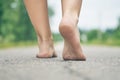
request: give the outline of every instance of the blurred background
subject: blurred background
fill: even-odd
[[[78,26],[80,33],[81,39],[81,43],[84,44],[101,45],[116,46],[120,46],[120,4],[120,0],[83,0],[83,3],[79,20]],[[22,0],[7,0],[9,1],[4,0],[0,0],[0,48],[4,48],[8,47],[19,46],[35,45],[37,44],[36,37],[34,30],[26,11],[24,4]],[[48,0],[49,14],[50,23],[53,36],[55,42],[63,41],[63,40],[59,33],[58,26],[59,28],[59,23],[61,19],[61,0]]]

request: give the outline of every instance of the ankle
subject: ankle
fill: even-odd
[[[62,18],[61,23],[60,21],[60,25],[65,25],[70,24],[76,26],[78,22],[78,17],[77,17],[73,15],[64,15]]]
[[[40,40],[43,42],[45,42],[54,41],[50,38],[44,38]]]
[[[53,41],[53,37],[52,36],[48,37],[44,37],[46,36],[42,37],[41,38],[41,42],[47,41],[50,42],[48,41]]]
[[[78,14],[75,13],[65,12],[62,19],[67,18],[68,18],[69,21],[69,19],[75,21],[73,22],[78,22],[79,18]]]

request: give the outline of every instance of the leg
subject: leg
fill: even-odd
[[[82,61],[86,60],[86,59],[82,51],[82,49],[80,43],[79,32],[77,26],[79,15],[81,7],[82,1],[83,0],[62,0],[62,18],[59,28],[60,32],[64,39],[64,43],[63,58],[65,60],[82,60]]]
[[[55,56],[56,56],[54,49],[52,40],[52,36],[49,23],[48,15],[47,0],[24,0],[25,5],[27,10],[32,23],[36,32],[38,40],[39,46],[40,51],[38,55],[37,53],[37,57],[42,58],[49,58]]]

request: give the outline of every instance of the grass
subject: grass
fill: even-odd
[[[0,43],[0,49],[12,48],[13,47],[20,47],[33,46],[37,46],[38,45],[36,40],[36,42],[34,41],[35,42],[31,41],[21,41],[19,42],[12,42],[4,43]],[[60,42],[63,42],[61,41],[54,41],[55,45]]]
[[[95,40],[89,41],[86,43],[84,44],[93,45],[100,45],[113,46],[120,46],[120,40],[113,39],[109,39],[104,41],[102,40]]]
[[[6,42],[0,43],[0,49],[6,48],[17,47],[31,46],[33,46],[37,45],[37,41],[22,41],[18,42],[8,42],[4,43]],[[109,39],[104,41],[102,40],[98,40],[94,39],[96,40],[89,41],[85,43],[81,43],[87,45],[96,45],[109,46],[120,46],[120,40],[116,39]],[[55,44],[62,41],[64,40],[60,37],[59,36],[58,34],[57,37],[54,37],[54,42]]]
[[[0,49],[5,48],[18,47],[31,46],[37,45],[37,41],[26,41],[12,42],[6,42],[2,41],[4,42],[0,42]],[[53,38],[55,43],[62,41],[63,39],[60,34],[54,34],[53,32]]]
[[[0,49],[5,48],[18,47],[28,46],[32,46],[37,45],[37,42],[35,41],[22,41],[18,42],[9,42],[5,43],[4,41],[4,43],[0,43]]]

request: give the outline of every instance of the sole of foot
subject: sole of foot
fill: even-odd
[[[76,22],[71,19],[65,18],[63,18],[59,26],[59,30],[64,39],[64,47],[62,55],[63,55],[63,59],[66,61],[86,61],[86,58],[83,53],[82,50],[80,43],[79,32],[77,28],[77,26]]]

